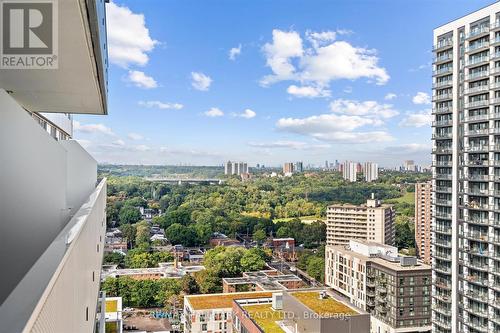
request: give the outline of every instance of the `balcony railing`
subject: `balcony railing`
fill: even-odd
[[[453,54],[451,53],[447,53],[440,56],[435,57],[433,61],[433,63],[437,63],[442,62],[449,61],[453,60]]]
[[[475,152],[488,151],[488,145],[484,144],[486,145],[472,145],[464,147],[464,151],[469,152]]]
[[[434,133],[432,136],[433,139],[450,139],[452,138],[452,134],[451,132],[448,132],[444,133]]]
[[[473,38],[479,35],[488,33],[490,31],[490,27],[488,26],[483,26],[470,30],[470,31],[466,36],[466,37],[464,38],[469,39]]]
[[[433,75],[438,75],[449,74],[453,72],[453,70],[452,66],[446,66],[448,67],[443,67],[435,70],[433,71]]]
[[[435,51],[446,48],[451,47],[453,46],[453,42],[451,38],[449,39],[447,39],[439,41],[438,43],[433,46],[433,50]]]
[[[440,199],[436,199],[435,201],[436,205],[449,206],[453,205],[451,200]]]
[[[464,135],[468,136],[473,135],[487,135],[489,134],[489,130],[488,128],[485,128],[481,129],[467,129],[464,131]]]
[[[451,235],[452,229],[453,228],[433,228],[434,232],[442,234]]]
[[[438,186],[436,186],[435,189],[436,192],[451,193],[452,191],[452,187]]]
[[[452,214],[447,212],[445,212],[438,211],[434,213],[437,218],[447,219],[451,219],[452,218]]]
[[[484,242],[488,242],[489,236],[488,238],[488,234],[485,233],[485,234],[473,232],[470,232],[465,234],[466,238],[476,241]]]
[[[433,112],[436,113],[450,113],[452,112],[452,108],[450,107],[435,107],[434,109],[433,107]]]
[[[485,41],[481,42],[472,44],[467,47],[466,48],[466,52],[473,52],[486,47],[489,47],[489,41]]]
[[[487,99],[483,100],[481,100],[466,102],[464,103],[464,107],[467,108],[472,108],[488,106],[489,104],[489,100]]]
[[[485,70],[476,72],[472,73],[469,73],[465,75],[465,80],[473,80],[483,78],[485,78],[489,76],[489,72],[488,70]],[[438,75],[440,74],[436,74],[434,75]]]
[[[437,89],[439,88],[448,87],[452,85],[453,84],[453,80],[443,80],[441,81],[437,81],[434,83],[433,84],[433,88]]]
[[[481,56],[479,57],[475,57],[466,61],[465,66],[472,66],[477,64],[480,63],[489,61],[489,56]]]
[[[479,167],[480,166],[489,166],[489,161],[487,160],[468,160],[464,162],[465,165],[470,166],[475,166]]]
[[[434,126],[452,126],[452,119],[445,119],[447,120],[441,120],[435,121],[431,124]]]
[[[453,94],[451,93],[445,93],[441,94],[437,94],[432,97],[433,102],[434,101],[437,101],[448,100],[453,98]]]
[[[470,174],[470,175],[463,177],[466,179],[464,180],[479,181],[488,181],[489,179],[489,175],[483,174]]]
[[[486,84],[487,85],[482,85],[470,88],[468,88],[464,89],[464,94],[472,94],[477,93],[484,92],[489,90],[489,86]]]
[[[432,150],[433,153],[442,154],[451,154],[453,151],[454,150],[450,147],[434,147]]]
[[[436,238],[431,241],[433,244],[444,247],[451,247],[451,240],[440,239]]]

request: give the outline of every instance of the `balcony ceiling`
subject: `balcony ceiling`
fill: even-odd
[[[101,48],[104,51],[105,35],[104,4],[102,0],[67,0],[58,2],[59,21],[58,28],[58,56],[59,62],[58,69],[0,69],[0,88],[5,90],[22,106],[26,109],[33,112],[46,112],[88,114],[107,114],[106,82],[107,78],[106,68],[107,56],[101,54]],[[101,40],[99,40],[99,31],[101,31]],[[97,11],[103,17],[98,17]],[[102,25],[98,27],[98,21]]]

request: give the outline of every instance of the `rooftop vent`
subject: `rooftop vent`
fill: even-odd
[[[283,294],[281,293],[273,293],[272,296],[272,308],[275,310],[282,310],[283,308]]]

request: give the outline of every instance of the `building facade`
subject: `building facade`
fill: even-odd
[[[370,182],[374,181],[378,179],[378,165],[377,163],[369,162],[365,162],[363,166],[364,177],[366,182]]]
[[[417,261],[416,257],[399,257],[397,248],[383,244],[363,241],[350,241],[348,246],[327,246],[325,250],[325,283],[348,299],[354,305],[366,311],[371,314],[371,333],[377,333],[430,332],[432,327],[431,322],[431,266]]]
[[[64,13],[57,16],[57,53],[58,69],[0,69],[0,151],[3,158],[0,175],[0,252],[10,254],[2,258],[2,263],[8,268],[3,273],[0,291],[0,320],[2,332],[44,333],[63,332],[87,333],[96,331],[105,332],[105,318],[96,323],[100,283],[100,272],[104,249],[106,222],[106,179],[97,179],[97,161],[76,141],[72,139],[72,114],[107,115],[107,54],[105,1],[82,1],[69,0],[57,2],[57,12],[54,6],[47,6],[44,14]],[[30,9],[32,4],[26,2],[23,6]],[[23,250],[13,251],[21,245]]]
[[[356,162],[346,161],[345,160],[342,167],[342,171],[343,179],[348,181],[351,182],[355,182],[357,179],[357,171],[358,167]]]
[[[417,256],[426,264],[431,264],[431,234],[432,230],[431,226],[432,220],[432,182],[415,183],[415,230],[416,252]]]
[[[496,3],[434,29],[433,112],[433,247],[432,251],[434,288],[433,293],[433,320],[435,332],[500,332],[500,219],[500,167],[500,52],[500,3]]]
[[[373,198],[367,200],[367,203],[363,205],[351,205],[347,204],[331,205],[327,207],[327,218],[326,222],[327,228],[327,245],[347,245],[351,239],[366,240],[390,245],[394,245],[395,235],[395,229],[394,225],[395,219],[395,212],[392,205],[383,204],[378,200]]]
[[[224,166],[224,171],[225,175],[238,175],[247,174],[248,172],[248,163],[246,162],[235,162],[227,161]]]
[[[283,164],[283,174],[287,175],[289,174],[293,174],[295,170],[294,165],[292,162],[288,162]]]

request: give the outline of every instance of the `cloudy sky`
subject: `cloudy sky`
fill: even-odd
[[[189,0],[163,1],[115,0],[107,4],[109,59],[109,116],[76,116],[74,135],[100,162],[134,164],[174,164],[217,165],[228,159],[247,161],[251,164],[278,165],[288,160],[323,165],[325,160],[374,160],[387,167],[400,165],[404,159],[413,159],[422,164],[430,163],[430,106],[432,29],[490,3],[492,1],[398,1],[309,1],[279,0],[271,1]]]

